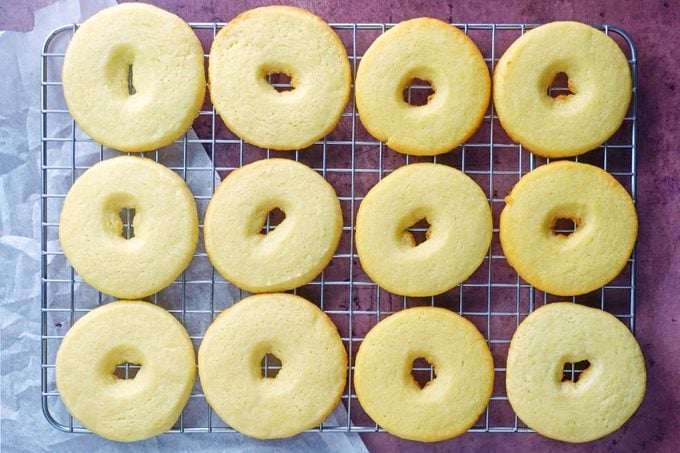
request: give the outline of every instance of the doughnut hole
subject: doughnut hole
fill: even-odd
[[[132,95],[136,94],[136,90],[134,86],[133,69],[133,64],[130,63],[128,66],[128,92],[131,96]]]
[[[138,223],[139,217],[138,207],[134,196],[126,193],[115,193],[110,195],[103,205],[103,229],[106,233],[122,240],[129,240],[135,238],[135,231],[139,232],[136,223]]]
[[[265,66],[260,69],[260,74],[266,85],[273,89],[277,92],[283,94],[293,91],[297,88],[297,80],[295,72],[289,67],[275,65],[273,66]]]
[[[122,224],[121,229],[122,229],[121,234],[122,237],[127,240],[134,238],[134,217],[136,212],[134,208],[129,208],[125,207],[120,210],[119,215]]]
[[[281,369],[282,365],[281,361],[278,357],[271,353],[266,353],[263,357],[260,364],[262,370],[261,374],[262,378],[267,378],[272,379],[276,377]]]
[[[566,239],[572,239],[573,235],[581,234],[594,226],[593,222],[596,222],[596,217],[593,216],[590,208],[579,202],[577,203],[569,203],[559,204],[552,208],[545,214],[543,227],[547,235],[556,240],[562,241]],[[592,221],[586,222],[586,218],[591,218]]]
[[[278,72],[267,74],[267,81],[276,91],[281,92],[290,91],[296,89],[292,84],[292,77],[286,73]]]
[[[567,100],[570,96],[574,95],[576,91],[571,80],[566,73],[562,72],[558,72],[554,77],[552,81],[548,87],[548,95],[556,100]]]
[[[411,369],[411,374],[414,381],[418,384],[419,388],[423,389],[431,382],[436,378],[435,368],[426,358],[422,357],[418,357],[413,361]]]
[[[133,379],[136,377],[141,368],[141,364],[125,361],[117,364],[113,374],[116,378],[124,380]]]
[[[423,106],[429,103],[435,93],[435,89],[431,81],[418,78],[413,78],[404,86],[402,94],[404,101],[414,107]]]
[[[132,46],[124,44],[113,47],[104,66],[105,84],[106,82],[113,95],[122,98],[126,98],[137,93],[137,91],[133,84],[133,77],[135,57],[135,52]]]
[[[574,233],[581,225],[581,218],[564,216],[553,219],[551,229],[554,235],[567,237]]]
[[[283,223],[286,217],[285,213],[279,208],[275,207],[267,213],[267,214],[264,218],[261,228],[261,234],[265,235],[272,232],[278,226]]]
[[[132,346],[120,345],[112,349],[102,357],[102,366],[98,368],[106,375],[107,380],[115,385],[138,380],[144,373],[143,367],[144,361],[141,353],[136,347]]]
[[[421,218],[416,222],[404,231],[407,240],[412,247],[416,247],[425,242],[430,238],[431,232],[431,226],[426,218]]]
[[[572,382],[575,384],[579,382],[581,378],[583,378],[590,367],[591,363],[587,360],[579,360],[581,361],[568,362],[570,361],[565,362],[563,367],[562,382]]]

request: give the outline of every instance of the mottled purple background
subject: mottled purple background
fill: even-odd
[[[674,0],[634,1],[522,1],[516,0],[492,2],[462,1],[435,2],[409,1],[333,0],[322,2],[288,0],[285,4],[294,4],[308,9],[330,22],[395,22],[419,16],[429,16],[460,23],[539,23],[568,19],[591,23],[605,23],[621,26],[633,36],[639,52],[639,73],[638,210],[641,225],[638,243],[637,314],[636,333],[647,359],[648,373],[648,392],[643,404],[631,421],[614,434],[593,443],[582,445],[571,445],[549,440],[535,434],[507,434],[469,433],[451,441],[427,445],[401,440],[385,433],[365,434],[363,438],[370,450],[451,451],[514,451],[518,450],[565,451],[677,451],[680,438],[680,236],[678,208],[680,204],[680,158],[676,141],[680,136],[676,90],[679,84],[680,62],[676,54],[680,48],[680,4]],[[177,14],[188,21],[228,21],[241,11],[273,2],[213,0],[199,1],[165,0],[146,0]],[[0,2],[0,30],[30,30],[33,26],[33,11],[52,2],[48,0]]]

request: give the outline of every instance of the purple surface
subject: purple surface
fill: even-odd
[[[450,441],[427,445],[401,440],[384,433],[367,434],[362,437],[371,451],[406,449],[413,451],[449,450],[466,451],[486,450],[497,451],[533,450],[587,451],[591,450],[634,451],[675,451],[680,438],[680,305],[677,298],[680,293],[680,220],[677,208],[680,204],[680,166],[675,139],[680,136],[676,90],[679,86],[680,63],[672,55],[680,49],[680,9],[673,0],[647,2],[629,1],[573,2],[511,1],[501,2],[451,1],[447,2],[330,0],[326,2],[298,1],[285,2],[307,8],[330,22],[396,22],[414,17],[429,16],[452,22],[497,22],[541,23],[556,20],[576,20],[588,23],[606,23],[620,26],[631,34],[637,45],[639,62],[638,212],[640,220],[640,232],[637,247],[638,258],[636,334],[647,360],[648,372],[648,391],[642,406],[628,423],[614,434],[595,442],[582,445],[571,445],[546,439],[536,434],[466,434]],[[188,21],[228,21],[241,11],[271,3],[256,1],[231,2],[223,0],[196,2],[177,0],[149,0],[149,2],[173,12]],[[0,6],[0,30],[30,30],[33,25],[33,10],[52,2],[48,0],[31,0]]]

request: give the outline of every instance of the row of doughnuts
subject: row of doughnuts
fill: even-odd
[[[520,323],[511,340],[507,357],[505,386],[510,404],[521,420],[544,436],[570,442],[587,442],[604,436],[618,429],[637,409],[645,395],[646,377],[644,359],[637,342],[628,328],[608,312],[568,302],[555,302],[537,308]],[[354,375],[355,390],[362,407],[378,424],[389,432],[403,438],[425,442],[444,440],[461,434],[476,424],[488,404],[494,388],[494,360],[484,337],[471,322],[449,310],[436,307],[417,307],[398,311],[378,323],[363,339],[356,356]],[[434,377],[421,388],[411,373],[414,360],[424,358],[434,371]],[[565,364],[585,360],[590,363],[577,381],[562,378]]]
[[[190,189],[178,174],[151,159],[134,156],[121,156],[96,163],[75,181],[64,200],[59,223],[59,241],[66,257],[83,280],[101,292],[123,299],[138,299],[158,292],[175,280],[190,263],[197,246],[199,234],[197,207]],[[275,292],[293,289],[306,284],[319,274],[331,259],[337,248],[343,225],[340,203],[331,185],[319,174],[303,164],[287,159],[268,159],[254,162],[232,172],[218,187],[206,211],[203,230],[206,248],[210,261],[225,278],[237,286],[252,292]],[[268,213],[275,208],[281,209],[287,217],[278,227],[266,234],[262,232]],[[134,237],[124,237],[120,211],[127,208],[135,211],[131,221]]]
[[[62,250],[78,274],[96,289],[119,298],[134,299],[154,294],[173,282],[190,263],[198,242],[198,214],[191,191],[179,175],[148,158],[121,156],[96,164],[75,181],[66,197],[60,217],[59,238]],[[203,230],[207,254],[214,267],[227,280],[241,288],[256,293],[292,290],[311,281],[325,268],[335,254],[343,229],[342,209],[333,188],[319,173],[291,159],[265,159],[248,164],[230,173],[218,187],[206,210]],[[380,286],[398,295],[429,296],[445,292],[467,279],[485,259],[492,239],[492,217],[487,197],[475,181],[457,169],[441,164],[417,163],[393,171],[371,188],[360,204],[356,217],[356,248],[364,272]],[[522,177],[506,198],[506,205],[500,216],[500,241],[508,262],[524,280],[544,291],[563,296],[583,294],[603,286],[619,274],[632,252],[637,234],[637,218],[633,203],[625,189],[608,173],[591,165],[564,161],[544,165]],[[123,208],[136,209],[132,221],[135,237],[127,239],[122,236],[123,224],[119,214]],[[427,240],[417,245],[408,229],[421,220],[428,222]],[[287,217],[271,231],[262,231],[269,213],[278,207]],[[560,218],[573,218],[577,230],[567,236],[552,230]]]
[[[289,293],[250,296],[222,312],[208,328],[198,351],[198,371],[204,396],[217,415],[237,431],[261,439],[289,437],[322,423],[339,402],[347,383],[347,354],[334,323],[315,304]],[[196,362],[191,339],[176,318],[159,306],[144,301],[118,301],[100,306],[79,319],[65,335],[56,357],[56,383],[63,401],[72,415],[93,432],[113,440],[129,442],[153,437],[171,428],[183,410],[194,384]],[[583,442],[600,438],[618,429],[637,409],[645,393],[646,372],[640,348],[630,331],[610,313],[572,303],[551,303],[535,310],[519,326],[511,341],[507,360],[506,384],[509,403],[524,422],[547,437],[572,442]],[[358,350],[353,370],[353,381],[359,402],[370,417],[389,432],[402,438],[429,442],[457,437],[474,425],[489,403],[494,381],[494,360],[483,336],[471,322],[449,310],[430,306],[404,309],[380,321],[367,333]],[[411,372],[415,359],[424,358],[434,369],[436,376],[421,388]],[[565,362],[587,360],[590,364],[577,382],[561,379]],[[263,376],[261,361],[269,353],[282,361],[276,377]],[[117,364],[134,363],[140,368],[133,380],[115,376]]]
[[[337,329],[328,316],[312,303],[292,294],[268,294],[246,298],[221,313],[207,329],[198,351],[198,370],[203,394],[214,411],[233,428],[247,435],[264,439],[289,437],[321,423],[337,405],[346,383],[347,355]],[[71,414],[90,430],[109,439],[127,442],[141,440],[160,434],[173,426],[185,406],[194,385],[196,362],[193,345],[184,327],[172,314],[157,305],[143,301],[116,301],[96,308],[78,320],[65,335],[56,356],[56,383],[62,399]],[[283,367],[275,379],[262,375],[260,362],[268,352],[282,360]],[[132,378],[123,379],[115,375],[116,366],[125,363],[137,365],[139,372]]]
[[[204,58],[201,44],[189,26],[177,16],[148,4],[121,4],[95,14],[77,30],[66,51],[62,75],[64,96],[74,120],[96,141],[115,149],[134,152],[152,150],[169,144],[184,134],[200,111],[205,94]],[[308,147],[335,128],[351,94],[351,70],[345,47],[331,27],[318,17],[302,9],[285,6],[269,6],[244,12],[221,29],[211,45],[208,73],[212,105],[228,127],[241,138],[262,148],[292,150]],[[498,61],[493,74],[494,105],[500,121],[510,137],[545,158],[579,155],[600,145],[618,129],[624,118],[631,98],[631,76],[626,57],[614,41],[595,28],[575,22],[556,22],[533,29],[516,40]],[[379,36],[360,59],[355,82],[356,109],[368,132],[397,152],[418,155],[435,155],[450,151],[474,134],[487,112],[491,88],[488,66],[474,42],[458,29],[433,18],[419,18],[400,23]],[[429,80],[435,92],[424,106],[411,106],[401,94],[413,79]],[[570,95],[550,96],[548,89],[558,73],[568,74]],[[293,90],[277,91],[266,79],[271,74],[288,74]]]

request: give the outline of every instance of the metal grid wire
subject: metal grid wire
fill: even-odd
[[[194,125],[195,134],[187,135],[170,147],[142,154],[167,165],[191,183],[193,177],[209,175],[208,191],[194,194],[201,218],[219,180],[238,167],[261,158],[278,157],[293,158],[312,167],[332,183],[342,204],[345,224],[339,248],[326,270],[312,282],[294,292],[317,303],[337,325],[350,358],[347,383],[340,407],[343,417],[327,420],[314,430],[329,432],[369,432],[382,430],[361,410],[352,383],[354,355],[367,331],[383,318],[402,308],[425,305],[446,307],[474,322],[487,340],[495,361],[495,386],[488,408],[470,432],[525,432],[530,431],[514,414],[505,396],[505,363],[509,341],[518,324],[536,307],[552,301],[564,299],[607,310],[634,330],[635,254],[619,277],[603,288],[583,296],[567,298],[545,294],[523,281],[507,264],[498,241],[498,220],[504,197],[520,177],[549,160],[536,157],[505,136],[491,105],[478,132],[466,143],[448,154],[426,158],[399,155],[369,136],[361,124],[352,97],[335,131],[308,149],[294,152],[279,152],[259,149],[243,142],[226,129],[207,100]],[[396,168],[412,162],[441,162],[459,169],[475,180],[487,194],[494,217],[493,244],[482,265],[467,281],[442,295],[426,298],[397,297],[379,288],[363,273],[352,241],[356,210],[368,189]],[[41,224],[42,242],[42,408],[50,424],[65,432],[88,432],[66,412],[55,385],[55,354],[66,331],[76,320],[96,306],[114,300],[88,286],[68,264],[57,241],[59,213],[68,188],[78,176],[97,161],[121,154],[101,147],[81,132],[67,111],[63,99],[60,74],[65,48],[78,25],[67,25],[53,31],[45,41],[42,57],[42,169]],[[233,302],[248,295],[223,280],[210,264],[201,241],[191,264],[178,280],[149,300],[169,310],[185,325],[196,348],[212,319]],[[637,59],[633,41],[624,30],[607,25],[597,27],[617,41],[627,56],[633,77],[632,104],[621,128],[605,145],[573,160],[592,163],[612,173],[636,199],[636,155]],[[491,71],[509,44],[535,24],[452,24],[465,32],[479,47]],[[212,413],[197,382],[184,412],[171,432],[225,432],[234,431]],[[345,45],[354,74],[366,48],[394,24],[332,24]],[[191,25],[207,50],[223,23],[195,23]],[[433,378],[433,369],[421,359],[415,363],[413,374],[420,382]],[[422,83],[408,87],[407,98],[422,96],[430,88]],[[137,367],[125,363],[115,372],[121,377],[133,377]],[[267,358],[263,362],[263,373],[270,376],[281,365]],[[580,364],[565,367],[565,378],[576,379]],[[129,222],[134,212],[122,212],[127,237],[133,234]],[[193,154],[205,152],[209,158],[199,165],[192,162]],[[275,221],[266,221],[265,230],[273,229]],[[62,128],[52,128],[51,121],[61,121]]]

